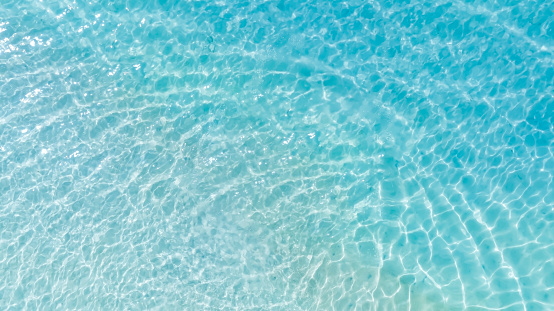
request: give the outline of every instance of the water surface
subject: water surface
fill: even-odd
[[[552,2],[534,1],[331,1],[53,1],[5,1],[0,6],[0,275],[0,310],[554,310],[554,88]]]

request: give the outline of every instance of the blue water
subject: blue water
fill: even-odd
[[[550,1],[296,1],[194,1],[2,0],[0,10],[0,310],[554,310],[554,3]]]

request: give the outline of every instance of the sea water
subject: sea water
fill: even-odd
[[[553,1],[357,1],[278,1],[2,0],[0,8],[0,310],[554,310],[554,49]]]

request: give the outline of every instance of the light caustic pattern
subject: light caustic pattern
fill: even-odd
[[[0,309],[175,310],[554,310],[554,141],[553,59],[554,25],[551,1],[350,1],[340,2],[310,1],[23,1],[3,0],[0,11]]]

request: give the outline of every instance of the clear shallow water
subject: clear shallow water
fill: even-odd
[[[2,1],[0,14],[0,309],[174,310],[554,310],[554,148],[553,51],[554,25],[551,2],[429,2],[351,1],[341,3],[233,1],[210,2],[162,1]]]

